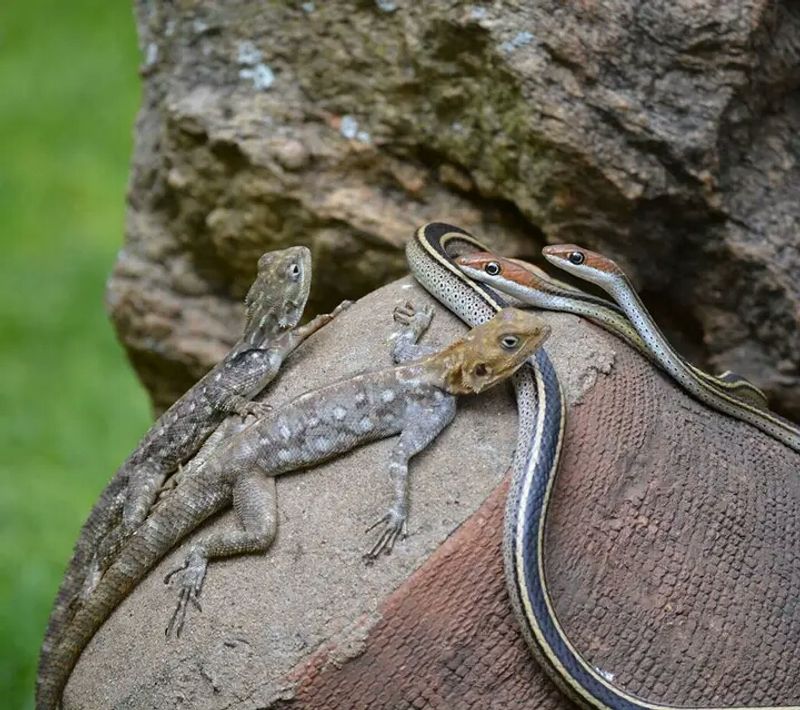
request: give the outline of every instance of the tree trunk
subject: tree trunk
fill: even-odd
[[[417,225],[432,220],[450,221],[473,231],[504,253],[535,256],[545,242],[576,241],[620,260],[669,334],[689,357],[715,370],[732,369],[761,385],[779,411],[800,417],[800,166],[800,9],[789,0],[672,1],[596,0],[539,0],[517,3],[410,2],[406,1],[261,3],[141,2],[136,3],[143,54],[144,91],[130,185],[127,242],[109,284],[109,305],[116,327],[158,409],[168,404],[222,354],[240,331],[241,300],[261,252],[299,242],[313,248],[316,277],[311,309],[328,308],[343,297],[358,297],[406,271],[401,247]]]

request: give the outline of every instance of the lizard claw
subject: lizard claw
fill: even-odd
[[[179,598],[176,607],[165,630],[165,636],[169,637],[174,631],[175,637],[180,637],[185,623],[187,609],[189,602],[202,614],[202,608],[198,598],[201,592],[207,568],[207,561],[204,554],[196,549],[188,554],[185,563],[165,576],[165,584],[170,584],[176,574],[181,572],[182,578],[180,585]]]
[[[352,306],[354,302],[350,300],[343,300],[340,304],[336,306],[330,314],[331,318],[338,316],[342,311],[346,310]]]
[[[434,310],[431,305],[427,305],[418,311],[412,303],[407,301],[404,305],[398,306],[394,309],[393,316],[394,320],[402,325],[413,327],[418,327],[422,332],[429,326],[434,314]]]
[[[236,413],[245,420],[251,416],[259,418],[271,412],[273,408],[270,404],[260,401],[247,401],[240,404],[236,408]]]
[[[416,310],[412,303],[407,301],[403,305],[395,307],[393,314],[393,319],[397,322],[408,326],[413,319],[416,312]]]
[[[368,532],[383,524],[384,528],[380,533],[377,539],[368,552],[363,555],[363,559],[367,565],[371,564],[377,559],[380,554],[390,554],[397,540],[403,538],[407,537],[407,518],[405,514],[392,510],[380,518],[365,531]]]

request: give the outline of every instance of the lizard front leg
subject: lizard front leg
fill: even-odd
[[[345,300],[340,303],[331,313],[318,315],[304,325],[296,327],[284,335],[287,339],[285,349],[286,355],[293,350],[306,339],[326,325],[352,305],[352,301]]]
[[[432,306],[429,305],[418,311],[411,302],[407,302],[401,306],[395,308],[393,314],[394,321],[401,325],[401,329],[393,337],[391,355],[394,362],[398,364],[407,362],[421,358],[436,352],[438,348],[431,345],[419,345],[418,341],[427,330],[432,320],[434,311]]]
[[[389,473],[394,493],[393,503],[386,514],[376,521],[367,531],[383,526],[377,539],[370,549],[364,556],[364,560],[370,565],[381,553],[389,554],[398,538],[407,536],[408,494],[408,462],[412,457],[426,448],[446,427],[454,417],[456,409],[456,398],[435,388],[430,399],[422,403],[413,400],[406,408],[404,418],[404,425],[390,456]]]
[[[178,603],[165,632],[167,636],[173,633],[179,637],[184,626],[187,609],[189,602],[200,610],[199,598],[205,578],[208,564],[211,560],[246,553],[265,552],[273,542],[277,528],[276,488],[274,478],[265,476],[261,470],[252,470],[238,476],[233,489],[233,506],[242,529],[217,533],[200,540],[192,545],[183,565],[169,573],[164,580],[168,585],[176,576],[180,576]]]
[[[230,413],[236,413],[245,418],[250,415],[258,417],[263,416],[271,410],[271,406],[265,402],[253,400],[253,396],[257,394],[274,378],[286,357],[306,339],[329,323],[337,316],[353,304],[349,301],[343,301],[329,314],[318,315],[306,324],[286,332],[271,342],[269,348],[264,350],[255,349],[239,353],[239,360],[252,359],[251,369],[261,371],[260,382],[251,384],[251,391],[249,395],[234,391],[229,393],[212,404],[219,410]],[[267,362],[261,364],[266,358]]]

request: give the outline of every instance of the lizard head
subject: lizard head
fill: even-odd
[[[463,339],[455,343],[440,354],[444,365],[444,389],[453,394],[479,393],[505,379],[509,378],[548,337],[551,329],[539,316],[513,308],[505,308],[489,321],[472,329]]]
[[[311,254],[308,248],[303,246],[296,246],[266,253],[259,258],[257,276],[249,290],[245,300],[247,315],[245,330],[245,339],[250,346],[257,346],[270,338],[295,327],[301,319],[310,291],[312,267],[311,262]]]

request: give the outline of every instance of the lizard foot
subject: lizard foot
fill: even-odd
[[[396,322],[409,327],[419,329],[420,333],[426,330],[430,324],[434,314],[433,306],[427,305],[421,310],[417,310],[412,303],[408,301],[401,306],[397,306],[394,310],[393,317]]]
[[[349,308],[353,305],[354,301],[348,300],[343,300],[340,304],[336,306],[330,314],[331,318],[333,318],[337,316],[344,311]]]
[[[381,553],[389,555],[398,539],[407,537],[407,518],[405,514],[392,510],[379,519],[365,531],[368,533],[380,526],[384,526],[376,541],[367,553],[364,554],[362,558],[366,564],[372,564],[378,557]]]
[[[174,632],[176,637],[180,637],[184,626],[188,606],[190,602],[198,611],[202,612],[202,608],[198,600],[203,584],[207,569],[207,560],[204,554],[198,550],[193,550],[188,555],[183,565],[173,570],[166,575],[164,581],[168,586],[177,574],[181,575],[179,599],[174,612],[165,631],[167,638]]]
[[[259,401],[246,401],[236,406],[236,413],[245,421],[249,416],[253,416],[259,418],[267,414],[272,411],[273,407],[269,404]]]
[[[161,499],[161,497],[168,494],[176,488],[180,481],[184,476],[185,469],[182,463],[178,463],[176,471],[164,481],[158,492],[158,497],[157,501]]]

